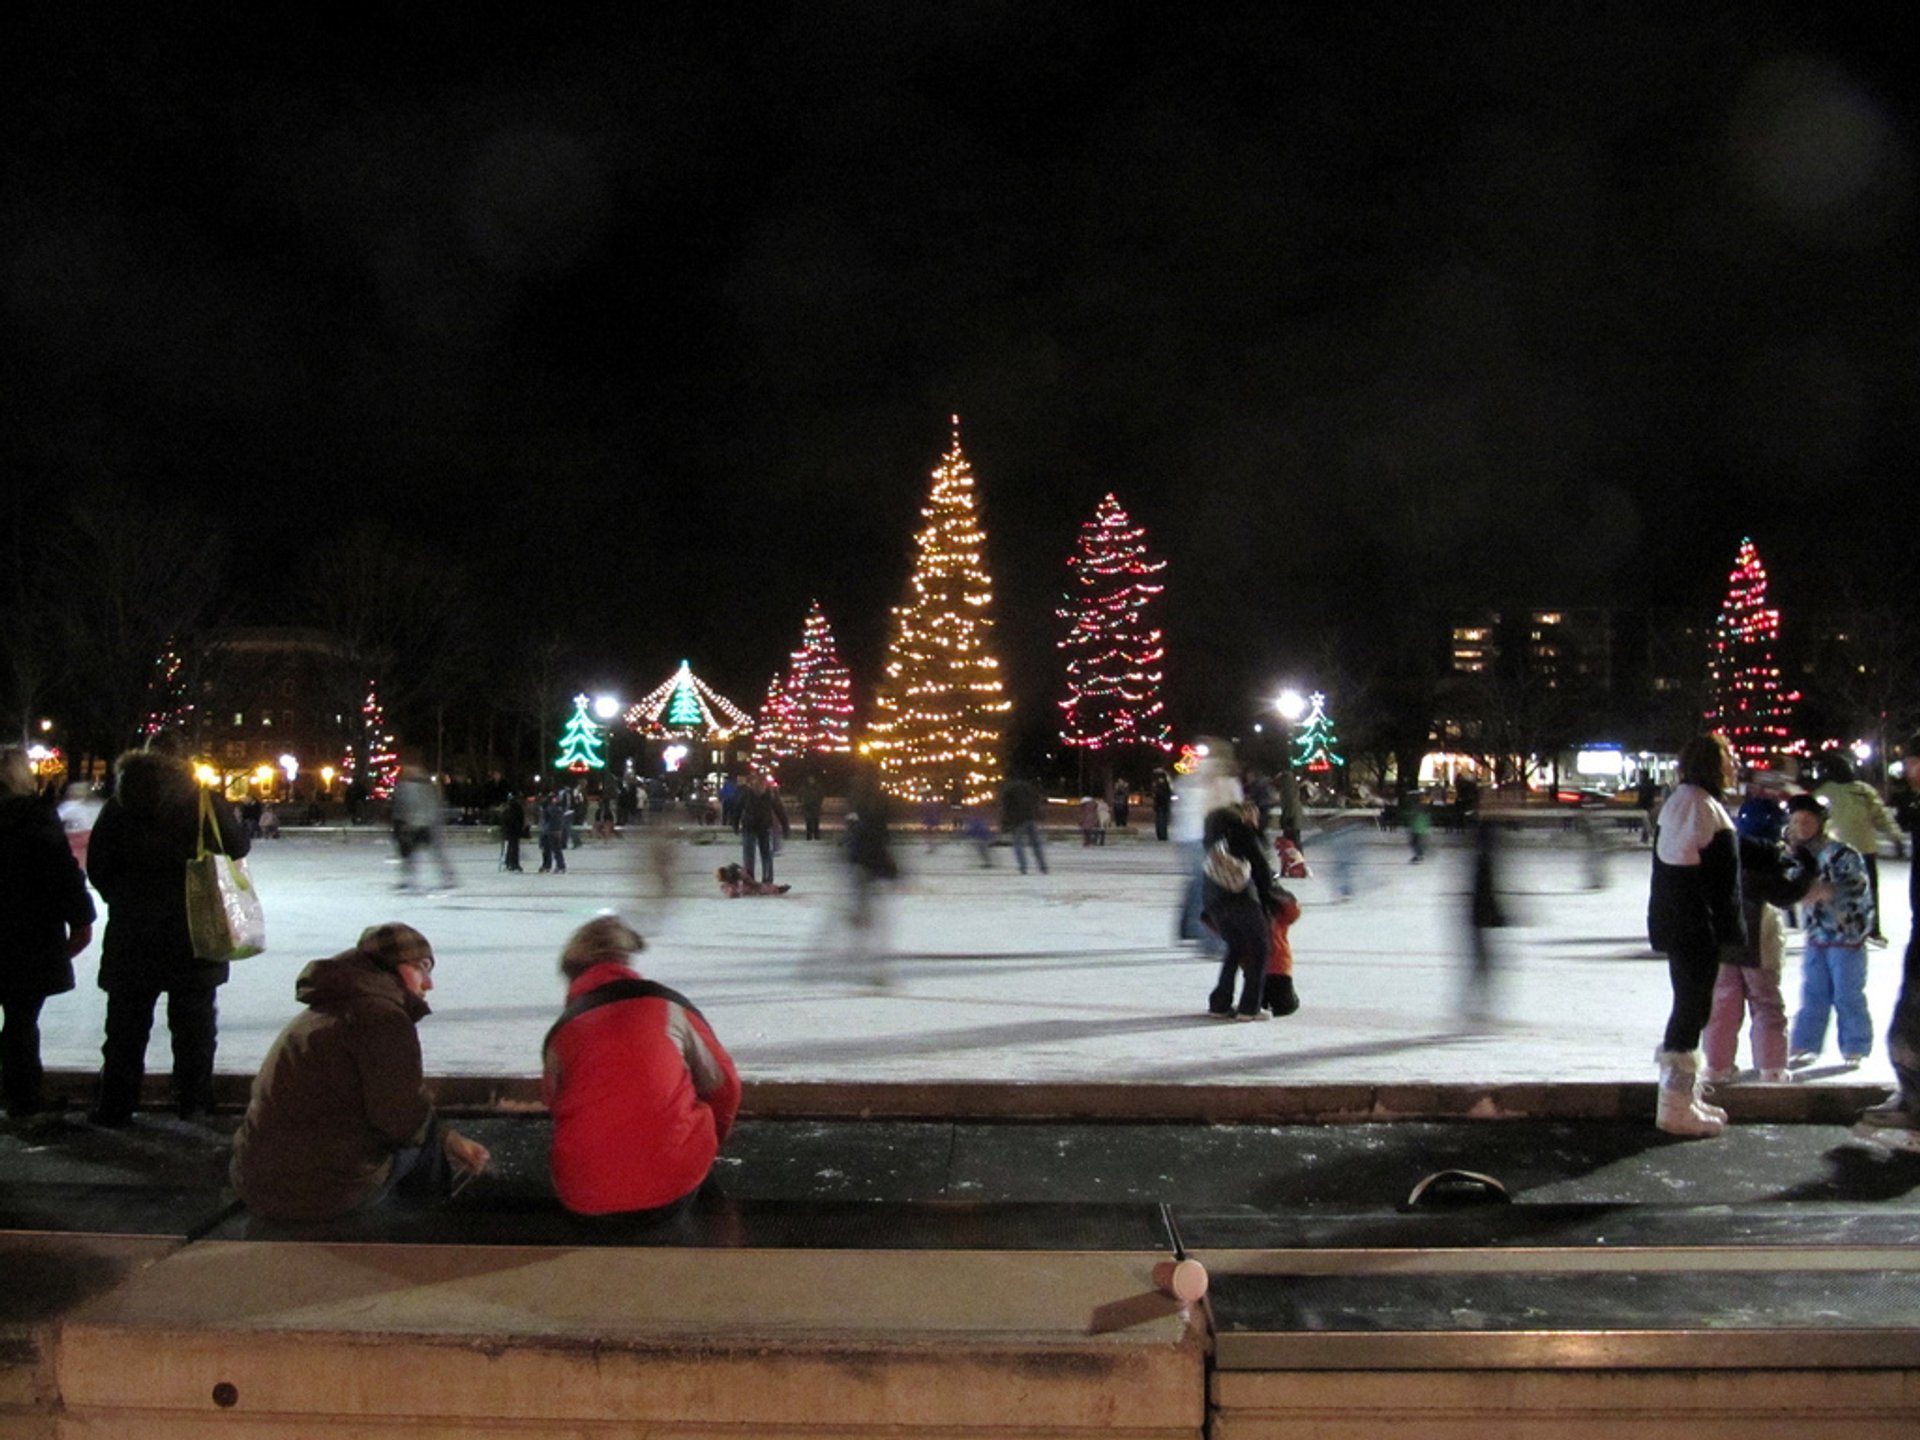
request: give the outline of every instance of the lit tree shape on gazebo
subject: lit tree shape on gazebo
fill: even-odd
[[[626,722],[633,731],[659,738],[704,738],[722,740],[752,728],[752,720],[742,709],[696,676],[685,659],[673,675],[626,711]]]
[[[1767,606],[1768,576],[1752,539],[1743,537],[1716,624],[1709,661],[1710,708],[1704,717],[1707,730],[1724,735],[1740,762],[1764,768],[1790,746],[1790,713],[1798,695],[1784,691],[1774,649],[1779,637],[1780,612]]]
[[[1325,695],[1316,691],[1309,697],[1307,714],[1294,726],[1294,743],[1292,762],[1295,768],[1312,773],[1323,773],[1345,766],[1346,762],[1338,750],[1339,743],[1333,721],[1325,706]]]
[[[1067,558],[1077,585],[1057,614],[1071,626],[1060,647],[1066,654],[1066,699],[1060,702],[1064,717],[1061,739],[1065,745],[1094,752],[1137,744],[1170,752],[1171,742],[1160,696],[1164,650],[1162,632],[1148,623],[1146,609],[1165,587],[1153,579],[1167,563],[1149,554],[1143,528],[1134,524],[1111,492],[1097,506],[1094,518],[1081,525],[1075,552]]]
[[[883,786],[893,794],[917,801],[932,799],[977,803],[993,798],[1000,784],[1002,729],[1011,703],[1003,695],[998,661],[989,650],[991,583],[983,562],[985,535],[977,520],[972,470],[961,449],[956,415],[951,447],[933,473],[905,601],[894,608],[885,677],[877,693],[869,744],[877,758]]]
[[[556,768],[578,773],[605,768],[603,728],[589,716],[589,698],[584,694],[574,696],[574,712],[560,736],[560,749],[555,762]]]
[[[397,780],[399,764],[393,735],[387,731],[383,709],[378,698],[376,684],[370,683],[358,720],[357,731],[346,749],[340,767],[343,781],[350,786],[357,776],[367,776],[367,794],[376,799],[390,799]]]

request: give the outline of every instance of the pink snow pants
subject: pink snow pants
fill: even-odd
[[[1778,976],[1769,973],[1763,966],[1720,965],[1714,990],[1712,1014],[1701,1036],[1706,1067],[1714,1070],[1734,1067],[1743,1015],[1750,1010],[1752,1016],[1750,1042],[1755,1070],[1784,1070],[1787,1060],[1786,1014]]]

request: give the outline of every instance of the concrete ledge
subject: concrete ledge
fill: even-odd
[[[58,1401],[55,1364],[59,1323],[70,1310],[118,1285],[136,1271],[161,1259],[175,1248],[175,1240],[113,1237],[0,1234],[0,1359],[0,1437],[54,1436]]]
[[[1154,1254],[929,1254],[511,1249],[203,1243],[170,1257],[72,1315],[62,1331],[56,1374],[71,1434],[180,1435],[586,1435],[619,1424],[619,1433],[802,1435],[912,1432],[926,1434],[1199,1436],[1204,1422],[1205,1335],[1189,1314],[1149,1287]]]

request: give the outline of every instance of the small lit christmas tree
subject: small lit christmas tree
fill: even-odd
[[[1752,539],[1743,537],[1715,628],[1709,662],[1710,708],[1704,718],[1708,730],[1724,735],[1740,762],[1765,769],[1791,745],[1789,718],[1798,695],[1783,691],[1774,649],[1779,636],[1780,612],[1767,606],[1768,577]]]
[[[893,794],[916,801],[931,799],[978,803],[994,798],[1000,785],[1002,730],[1011,703],[1003,696],[999,665],[988,646],[991,629],[991,582],[983,562],[985,535],[977,520],[972,471],[961,449],[956,415],[952,445],[933,474],[905,602],[895,607],[884,682],[878,690],[869,746],[877,758],[883,786]]]
[[[157,658],[147,686],[147,713],[141,725],[141,735],[148,740],[168,730],[186,727],[195,708],[189,699],[183,659],[170,641],[165,651]]]
[[[397,780],[399,763],[393,735],[387,731],[383,708],[378,699],[377,686],[371,682],[359,716],[355,734],[341,762],[342,779],[350,786],[358,776],[367,776],[367,793],[377,799],[391,798]]]
[[[851,749],[850,736],[852,715],[851,674],[839,655],[836,639],[817,599],[812,603],[804,622],[801,648],[791,656],[786,688],[791,708],[795,754],[847,754]]]
[[[584,694],[574,696],[574,712],[568,721],[560,738],[560,748],[554,767],[578,773],[605,768],[603,729],[589,715],[589,698]]]
[[[791,694],[791,673],[785,676],[776,674],[770,682],[767,693],[754,723],[755,754],[764,764],[775,765],[799,753],[795,727],[795,709]]]
[[[1167,563],[1148,554],[1144,529],[1134,524],[1111,492],[1100,501],[1093,519],[1081,525],[1076,551],[1067,559],[1077,583],[1058,615],[1071,626],[1060,646],[1067,656],[1062,743],[1095,752],[1136,744],[1170,752],[1171,742],[1160,696],[1164,650],[1161,631],[1148,623],[1146,609],[1165,587],[1152,579]]]
[[[1316,692],[1310,696],[1308,711],[1294,728],[1294,746],[1291,761],[1296,768],[1312,773],[1324,773],[1345,766],[1346,762],[1338,750],[1339,743],[1334,724],[1325,707],[1325,696]]]

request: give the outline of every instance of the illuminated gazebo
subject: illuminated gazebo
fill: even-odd
[[[646,738],[723,743],[751,733],[752,721],[744,710],[695,675],[684,659],[675,673],[653,691],[629,707],[625,716],[628,727]]]

